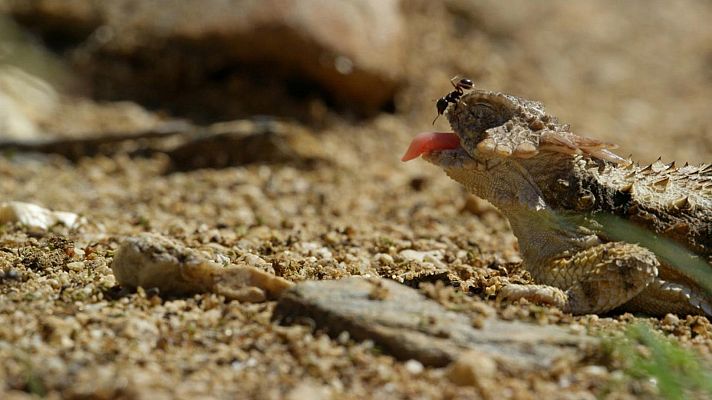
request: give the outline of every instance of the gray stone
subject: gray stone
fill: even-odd
[[[570,334],[562,328],[490,318],[484,321],[481,328],[475,328],[468,316],[449,311],[437,303],[424,297],[416,290],[389,280],[354,277],[335,281],[309,281],[300,283],[283,293],[275,310],[275,318],[285,323],[308,321],[335,336],[346,330],[350,336],[358,340],[371,340],[388,353],[401,360],[415,359],[428,366],[444,366],[457,359],[463,353],[469,350],[475,350],[490,357],[497,362],[500,368],[512,371],[535,368],[545,368],[561,357],[576,358],[582,348],[595,344],[595,340],[589,337]]]

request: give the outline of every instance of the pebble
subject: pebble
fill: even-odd
[[[497,363],[488,355],[476,350],[469,350],[461,355],[457,360],[450,365],[446,373],[449,380],[459,386],[474,386],[481,390],[486,388],[492,384],[497,372]]]
[[[411,360],[406,361],[404,365],[406,370],[410,373],[414,375],[417,375],[423,372],[424,368],[423,364],[416,360],[411,359]]]
[[[588,376],[593,377],[597,379],[604,379],[609,373],[608,369],[603,366],[597,365],[590,365],[582,368],[581,373]]]
[[[77,226],[82,222],[80,218],[77,214],[69,212],[53,211],[31,203],[12,201],[0,203],[0,224],[17,222],[31,229],[46,230],[57,224],[61,224],[69,228],[73,228]]]
[[[391,265],[395,262],[392,256],[388,254],[383,253],[379,253],[374,256],[374,261],[375,261],[383,265]]]
[[[253,267],[260,268],[258,267],[263,267],[269,265],[269,263],[259,256],[251,253],[245,253],[241,258],[242,261]]]
[[[326,247],[322,246],[317,243],[311,242],[303,242],[298,245],[301,249],[303,254],[311,256],[316,256],[322,259],[327,260],[333,258],[332,252]]]
[[[82,270],[86,267],[85,266],[84,262],[80,261],[75,261],[77,262],[71,262],[66,265],[67,269],[77,272]]]
[[[407,260],[415,261],[423,263],[430,263],[437,267],[443,267],[446,265],[441,261],[444,256],[443,252],[438,250],[426,251],[418,251],[410,249],[406,249],[399,253],[400,256]]]
[[[667,325],[671,325],[673,326],[677,325],[680,321],[679,317],[676,315],[668,313],[669,314],[666,314],[663,320],[663,324]]]
[[[305,399],[316,400],[326,400],[332,398],[331,390],[328,386],[318,385],[314,383],[306,382],[301,382],[288,393],[286,397],[287,400],[301,400]]]
[[[171,239],[152,233],[144,233],[125,240],[115,254],[111,267],[118,283],[122,286],[133,288],[156,288],[162,293],[178,295],[186,295],[211,292],[223,295],[228,299],[249,302],[261,302],[267,299],[276,298],[286,289],[292,286],[291,282],[248,265],[230,265],[226,267],[208,260],[201,254],[178,243]]]

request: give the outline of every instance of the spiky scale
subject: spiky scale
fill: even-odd
[[[689,200],[688,196],[683,196],[677,199],[676,199],[671,202],[672,207],[673,207],[677,209],[681,209],[688,208],[690,203],[689,204]]]
[[[587,195],[585,196],[579,197],[578,202],[580,209],[588,209],[592,207],[595,203],[595,197],[592,195]]]
[[[664,191],[667,187],[670,181],[670,177],[665,177],[663,178],[658,180],[654,182],[653,183],[654,188],[659,191]]]
[[[627,183],[618,189],[620,190],[618,191],[625,193],[632,192],[633,188],[633,183]]]
[[[687,223],[680,222],[682,223],[677,223],[671,226],[667,229],[665,231],[666,233],[673,232],[679,234],[685,234],[689,233],[690,229],[690,225]]]
[[[659,157],[655,162],[650,165],[653,167],[654,172],[662,171],[665,166],[665,165],[662,161],[662,157]]]
[[[639,172],[644,174],[648,174],[652,172],[653,172],[653,164],[649,164],[649,165],[639,171]]]

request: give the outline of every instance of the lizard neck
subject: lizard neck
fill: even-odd
[[[470,192],[489,201],[502,212],[509,221],[513,232],[518,239],[520,250],[530,272],[539,266],[545,265],[553,258],[564,256],[567,251],[575,251],[598,243],[598,238],[581,227],[581,222],[569,216],[570,214],[551,206],[546,196],[550,191],[549,187],[572,169],[566,164],[572,158],[568,155],[568,159],[541,160],[530,165],[517,159],[492,159],[478,163],[478,168],[445,168],[448,175],[465,186]]]
[[[545,267],[553,259],[559,258],[583,249],[599,244],[600,240],[597,235],[583,228],[582,217],[563,215],[548,207],[537,210],[526,208],[507,207],[500,209],[510,222],[511,229],[518,240],[520,251],[529,271],[536,278],[538,270]]]

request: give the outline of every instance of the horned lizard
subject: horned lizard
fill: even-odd
[[[546,112],[541,103],[501,93],[475,89],[447,105],[446,115],[454,132],[424,133],[415,138],[403,159],[407,161],[422,154],[424,159],[444,169],[447,174],[474,194],[490,201],[507,218],[518,241],[525,268],[529,271],[537,285],[509,285],[502,288],[498,297],[508,300],[523,298],[539,303],[548,303],[575,314],[602,313],[615,309],[658,315],[669,313],[712,315],[712,290],[694,272],[712,273],[712,165],[675,167],[675,163],[665,164],[659,161],[643,167],[610,151],[616,146],[572,133],[569,126]],[[659,238],[667,238],[679,245],[681,258],[696,262],[691,274],[668,260],[669,250],[659,250],[654,244]],[[611,232],[599,217],[615,217],[630,223]],[[637,226],[651,233],[645,245],[634,234]]]

